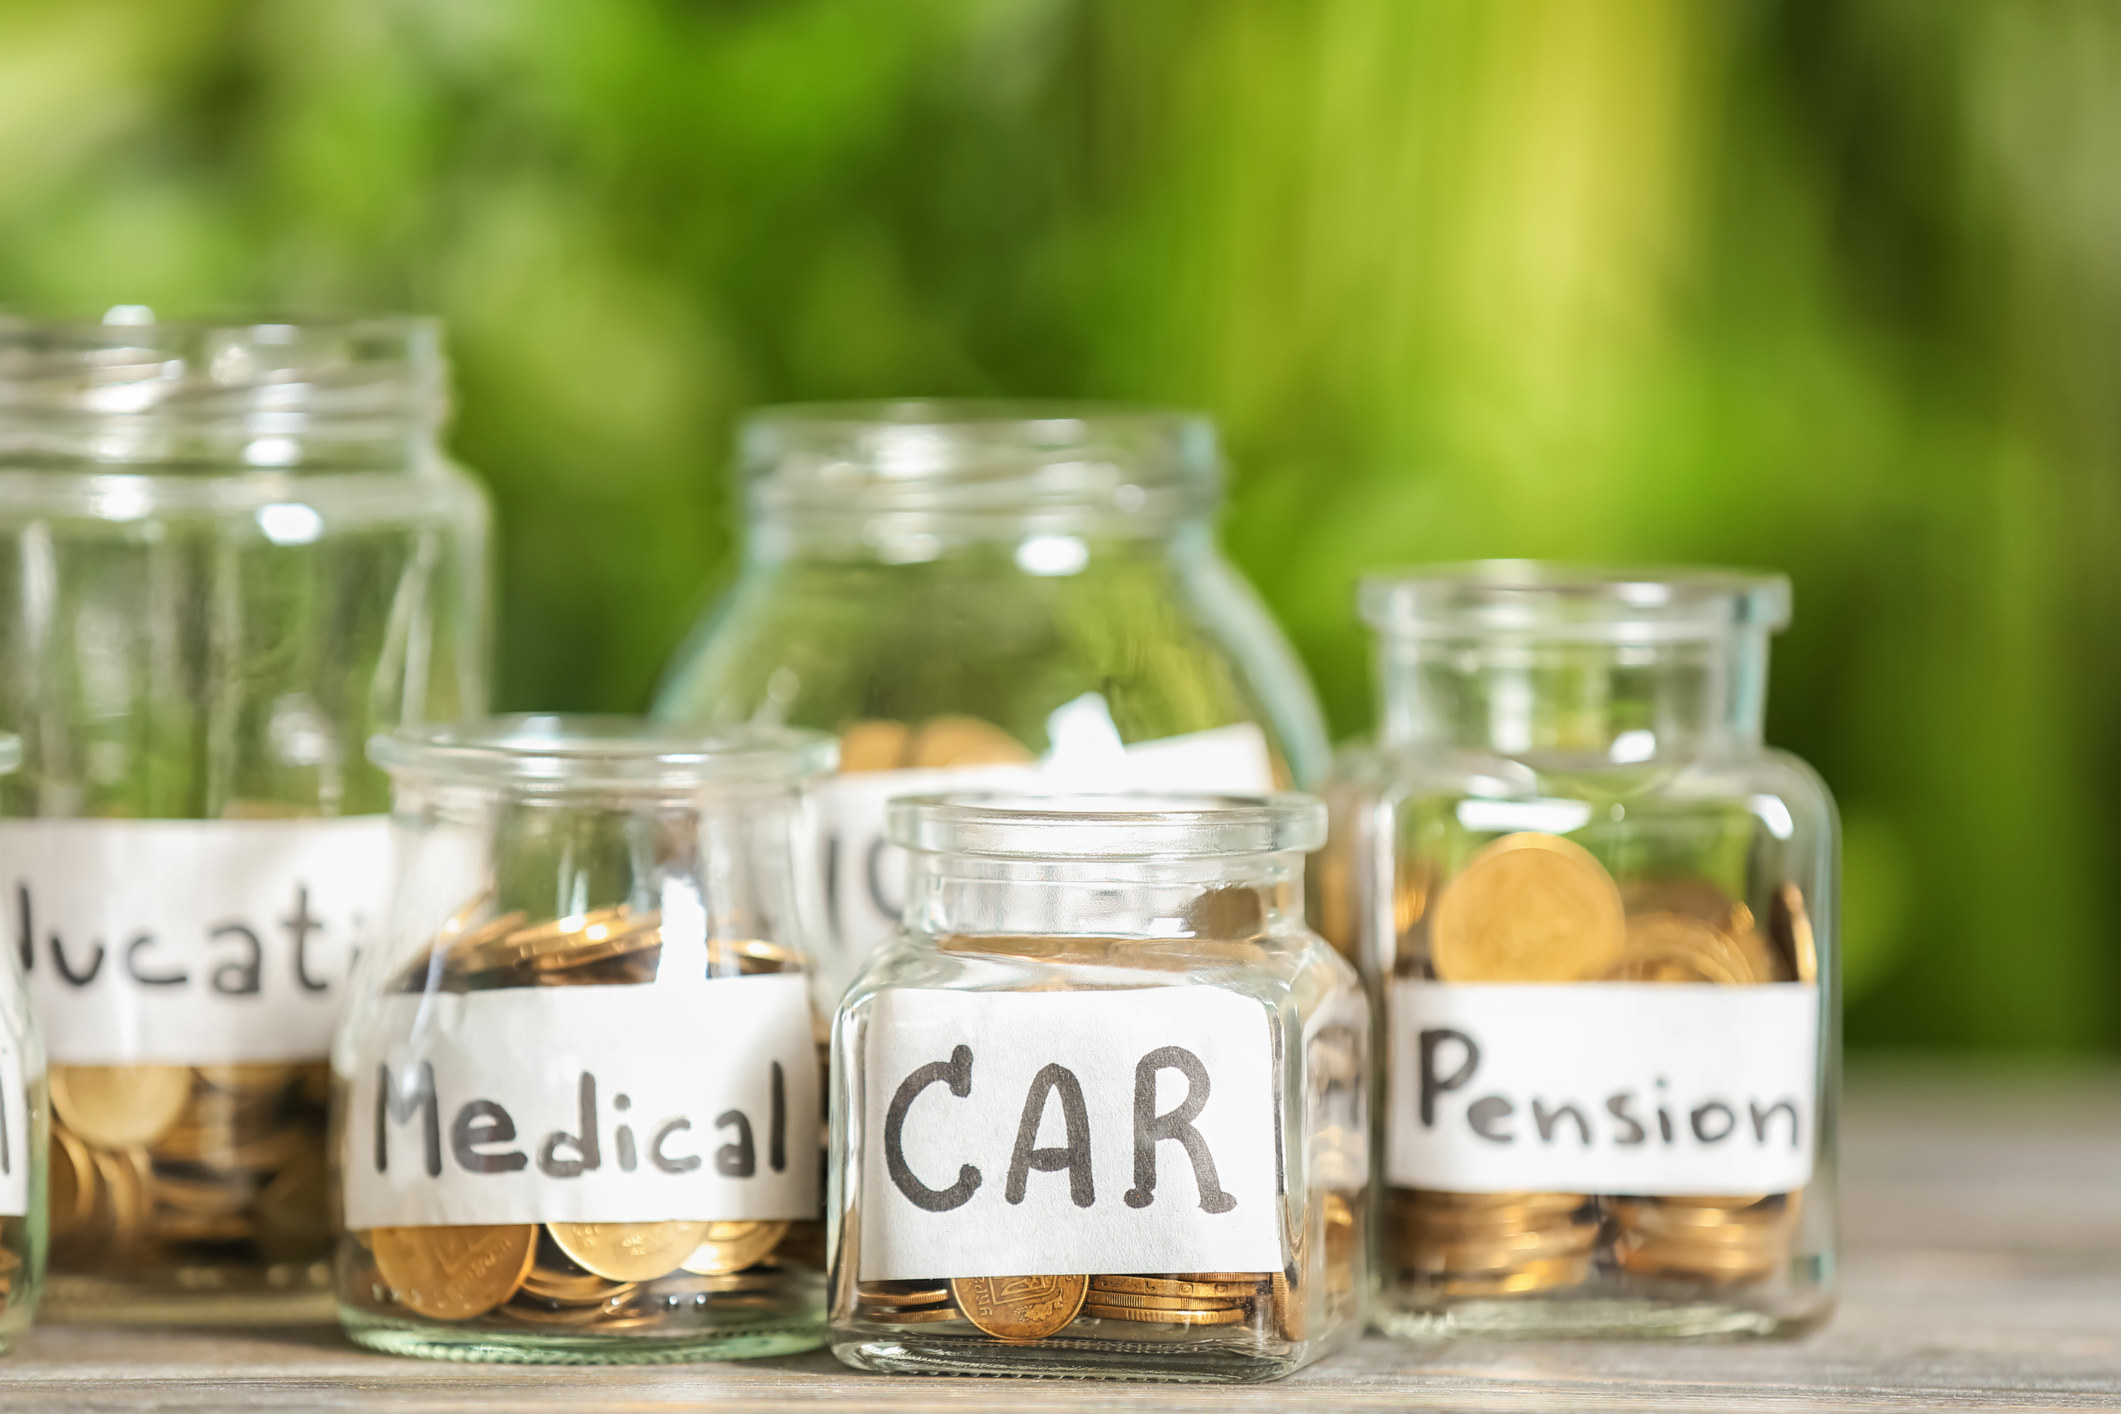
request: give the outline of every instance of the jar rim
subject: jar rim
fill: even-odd
[[[453,783],[523,790],[682,791],[710,785],[792,786],[836,766],[837,741],[823,733],[793,728],[685,725],[621,715],[520,713],[449,724],[410,726],[371,738],[368,756],[393,777],[424,776]]]
[[[1772,633],[1788,625],[1791,609],[1791,582],[1783,573],[1711,566],[1619,566],[1552,561],[1499,559],[1423,565],[1365,575],[1357,595],[1362,619],[1383,636],[1422,639],[1489,637],[1597,642],[1699,641],[1745,632]]]
[[[1327,818],[1325,804],[1312,796],[1294,792],[1254,795],[1143,793],[1036,795],[1013,792],[961,792],[892,799],[887,809],[890,842],[915,852],[1026,860],[1155,862],[1315,851],[1325,843]]]
[[[1105,525],[1158,524],[1213,509],[1221,466],[1214,422],[1202,413],[1114,403],[953,399],[771,405],[746,415],[737,433],[736,466],[755,516],[773,521],[850,522],[857,528],[896,518],[895,533],[917,533],[936,520],[1088,516]]]

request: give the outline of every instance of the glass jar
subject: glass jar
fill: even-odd
[[[825,1032],[803,943],[815,921],[814,879],[806,890],[804,782],[831,764],[832,742],[818,734],[736,728],[713,733],[595,717],[518,717],[378,738],[373,755],[393,774],[400,877],[383,942],[362,959],[353,1003],[335,1045],[335,1151],[345,1212],[336,1277],[341,1319],[355,1342],[392,1353],[492,1362],[623,1363],[767,1355],[824,1343],[821,1066]]]
[[[0,1354],[31,1324],[41,1294],[46,1264],[48,1104],[43,1048],[28,1003],[27,987],[15,949],[0,949],[6,956],[0,960]],[[20,763],[20,739],[0,734],[0,773],[12,772]],[[61,1202],[71,1202],[76,1194],[59,1194]]]
[[[0,784],[0,858],[14,935],[51,1062],[54,1192],[73,1197],[53,1215],[50,1314],[98,1319],[304,1319],[329,1315],[324,1149],[329,1044],[350,967],[388,890],[385,780],[361,755],[378,728],[483,710],[487,651],[484,501],[437,447],[446,381],[437,328],[423,320],[320,325],[0,325],[0,722],[22,736],[24,767]]]
[[[1761,744],[1769,635],[1788,621],[1786,579],[1706,570],[1634,575],[1499,561],[1367,581],[1361,604],[1378,637],[1383,706],[1378,744],[1346,754],[1331,791],[1335,835],[1319,874],[1335,891],[1386,1035],[1379,1137],[1382,1205],[1375,1323],[1393,1334],[1787,1334],[1823,1321],[1833,1302],[1839,1030],[1835,970],[1837,827],[1831,796],[1803,762]]]
[[[873,957],[840,1004],[833,1035],[832,1291],[834,1351],[852,1366],[887,1371],[1254,1381],[1280,1377],[1350,1341],[1359,1332],[1368,1172],[1368,1013],[1354,969],[1302,925],[1302,854],[1323,840],[1324,809],[1309,797],[1084,796],[1039,798],[979,794],[905,799],[891,805],[891,838],[912,854],[903,929]]]
[[[905,863],[884,839],[884,803],[893,796],[954,790],[1259,792],[1312,781],[1327,765],[1323,723],[1303,669],[1249,587],[1217,553],[1213,532],[1221,464],[1213,424],[1201,416],[1100,406],[909,402],[769,408],[746,421],[736,451],[751,522],[741,574],[675,660],[654,711],[667,720],[789,723],[841,734],[842,777],[823,792],[821,858],[831,930],[820,967],[841,986],[898,923]]]

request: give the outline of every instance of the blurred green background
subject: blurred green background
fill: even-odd
[[[2121,825],[2101,811],[2121,774],[2112,725],[2121,706],[2121,9],[2106,0],[1730,0],[441,0],[0,0],[0,303],[23,312],[422,309],[447,317],[458,366],[457,449],[492,485],[502,513],[504,705],[637,708],[733,547],[723,456],[733,414],[758,401],[903,393],[1088,395],[1198,405],[1221,417],[1235,464],[1226,539],[1309,659],[1337,732],[1367,724],[1366,646],[1349,607],[1359,569],[1426,558],[1501,554],[1752,562],[1794,575],[1798,618],[1777,652],[1770,734],[1820,766],[1846,810],[1849,1038],[1860,1044],[2088,1052],[2121,1048],[2121,931],[2105,891]]]

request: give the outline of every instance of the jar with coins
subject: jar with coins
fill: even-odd
[[[1789,586],[1783,577],[1708,570],[1635,574],[1501,561],[1373,579],[1362,588],[1363,612],[1378,634],[1383,703],[1378,741],[1345,755],[1333,787],[1334,839],[1313,866],[1338,943],[1358,957],[1383,1024],[1377,1324],[1398,1335],[1771,1335],[1798,1332],[1826,1319],[1833,1301],[1835,1120],[1839,1040],[1835,974],[1837,822],[1829,792],[1800,760],[1762,745],[1768,637],[1788,621]]]
[[[911,855],[904,922],[843,998],[833,1031],[832,1346],[846,1363],[876,1371],[1255,1381],[1280,1377],[1352,1340],[1361,1326],[1368,1174],[1368,1010],[1354,969],[1302,925],[1302,854],[1322,842],[1325,812],[1314,798],[1133,795],[1027,797],[991,793],[907,798],[890,806],[891,838]]]
[[[46,1258],[48,1100],[43,1052],[16,952],[10,948],[0,960],[0,1354],[30,1325],[41,1294]],[[0,735],[0,775],[15,769],[20,761],[20,741],[11,735]]]
[[[379,737],[372,754],[392,775],[401,868],[382,944],[361,960],[356,996],[335,1046],[335,1172],[345,1220],[335,1274],[341,1321],[357,1343],[397,1354],[489,1362],[622,1363],[756,1356],[812,1348],[824,1342],[821,1066],[826,1035],[803,942],[816,925],[815,887],[802,851],[806,783],[832,763],[830,738],[780,729],[658,727],[619,717],[514,717]]]
[[[388,893],[387,783],[362,754],[377,729],[483,710],[487,653],[484,498],[439,449],[446,377],[437,328],[418,319],[234,326],[158,323],[146,309],[119,308],[98,325],[0,323],[0,724],[22,737],[22,769],[0,781],[0,859],[16,943],[52,1067],[52,1272],[46,1314],[101,1320],[323,1319],[329,1316],[325,1141],[329,1046],[351,967]]]
[[[750,522],[741,571],[672,665],[654,712],[669,720],[790,723],[841,735],[841,775],[821,793],[819,858],[829,914],[821,970],[840,987],[898,923],[905,863],[884,836],[884,805],[892,796],[960,790],[1260,792],[1313,783],[1327,765],[1323,724],[1304,670],[1250,588],[1218,553],[1213,532],[1222,466],[1213,423],[1200,416],[1137,408],[973,401],[796,406],[759,411],[741,429],[735,459]]]

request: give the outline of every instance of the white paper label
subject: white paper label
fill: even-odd
[[[1122,747],[1101,698],[1091,694],[1057,711],[1048,725],[1056,750],[1035,764],[849,773],[832,778],[820,789],[821,865],[833,945],[822,965],[827,975],[844,983],[900,922],[907,871],[906,854],[885,839],[886,805],[896,797],[954,791],[1001,790],[1052,794],[1079,791],[1144,791],[1262,793],[1276,788],[1264,731],[1247,723]]]
[[[48,819],[0,821],[0,877],[12,886],[6,901],[49,1057],[53,1064],[295,1062],[325,1059],[354,958],[388,905],[391,853],[388,816],[318,820],[144,820]]]
[[[4,1032],[0,1030],[0,1216],[22,1216],[28,1213],[28,1185],[32,1160],[29,1135],[29,1097],[27,1092],[24,1059],[20,1046]]]
[[[1811,1178],[1817,1119],[1818,997],[1815,984],[1785,983],[1745,987],[1615,983],[1588,985],[1448,984],[1403,979],[1391,988],[1387,1174],[1396,1185],[1466,1192],[1548,1191],[1659,1195],[1738,1195],[1794,1191]]]
[[[363,1039],[350,1048],[349,1103],[342,1162],[348,1226],[808,1219],[818,1217],[820,1098],[807,980],[799,974],[780,974],[685,983],[512,989],[388,997],[359,1016]]]
[[[865,1040],[859,1278],[1279,1270],[1283,1265],[1273,1043],[1264,1006],[1215,987],[1177,986],[1131,990],[1028,994],[899,989],[876,997]]]

